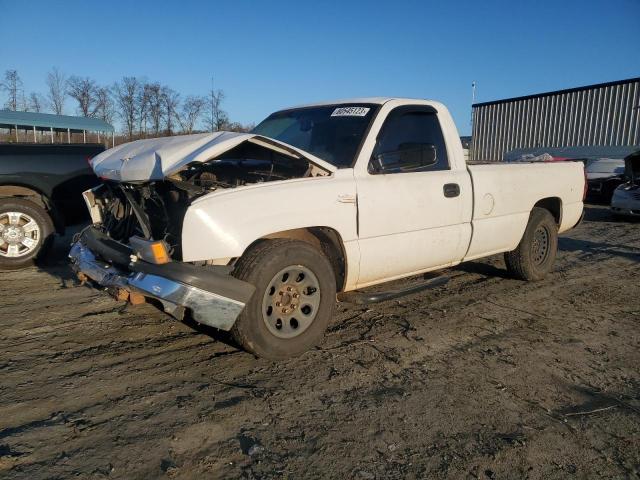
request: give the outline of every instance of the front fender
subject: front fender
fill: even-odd
[[[182,249],[183,261],[200,261],[240,257],[248,246],[257,240],[274,233],[298,228],[319,227],[328,227],[337,231],[345,244],[357,241],[357,204],[339,201],[347,196],[355,198],[356,188],[352,169],[345,169],[323,177],[312,177],[259,184],[217,191],[196,200],[188,209],[185,215],[182,232]]]

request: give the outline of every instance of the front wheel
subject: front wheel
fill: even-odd
[[[260,357],[276,360],[297,356],[320,342],[332,316],[335,304],[336,284],[334,273],[330,262],[319,250],[304,242],[285,239],[260,241],[240,258],[234,270],[234,276],[255,285],[256,291],[237,320],[231,332],[235,340],[244,348]]]
[[[21,198],[5,198],[0,200],[0,269],[17,269],[31,265],[37,258],[43,254],[50,243],[54,230],[51,218],[43,208],[28,200]]]
[[[552,215],[548,210],[535,207],[532,211],[523,237],[515,250],[505,253],[505,261],[509,272],[515,277],[522,280],[533,281],[542,280],[551,270],[555,261],[558,245],[558,228]]]

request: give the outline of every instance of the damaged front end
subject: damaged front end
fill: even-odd
[[[228,331],[254,292],[254,287],[229,275],[230,268],[223,266],[201,265],[181,262],[181,243],[180,239],[181,219],[189,203],[189,194],[164,182],[154,182],[140,185],[106,182],[101,186],[84,193],[94,223],[77,236],[69,254],[73,268],[82,279],[106,288],[119,299],[149,297],[161,301],[164,311],[182,321],[187,311],[197,322]]]
[[[124,291],[131,295],[139,295],[153,298],[160,301],[165,311],[181,321],[184,317],[186,310],[190,311],[192,318],[201,323],[224,330],[229,330],[256,289],[250,284],[236,279],[224,271],[218,271],[212,268],[207,269],[190,264],[172,262],[164,265],[157,265],[141,260],[135,260],[134,251],[121,244],[116,244],[105,235],[92,227],[83,232],[80,238],[73,244],[69,255],[74,269],[80,274],[82,279],[89,279],[99,285],[118,293]]]
[[[102,185],[84,194],[93,224],[78,235],[69,254],[73,268],[81,278],[116,292],[153,298],[160,301],[165,311],[181,320],[187,311],[197,322],[228,331],[256,289],[252,286],[229,275],[233,267],[228,265],[213,265],[208,262],[182,262],[182,227],[187,210],[196,199],[220,190],[240,188],[254,184],[330,174],[330,168],[306,158],[292,147],[256,135],[220,133],[144,140],[117,147],[98,156],[93,161],[94,170],[105,181]]]

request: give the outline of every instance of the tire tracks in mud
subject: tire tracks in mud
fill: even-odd
[[[594,209],[584,224],[563,238],[554,274],[541,282],[529,284],[506,278],[501,257],[454,268],[447,287],[364,308],[340,305],[323,344],[300,357],[276,364],[257,359],[148,307],[127,308],[98,292],[72,285],[61,263],[47,269],[12,272],[0,279],[0,308],[7,312],[0,343],[0,475],[11,479],[63,477],[104,478],[278,478],[282,477],[403,478],[498,477],[564,478],[572,472],[582,476],[631,476],[640,459],[632,440],[640,437],[636,408],[640,400],[638,317],[627,299],[640,297],[640,226],[609,222],[602,210]],[[565,408],[588,410],[595,391],[621,400],[634,408],[617,407],[587,415],[564,417]],[[19,298],[35,289],[32,301],[25,305]]]

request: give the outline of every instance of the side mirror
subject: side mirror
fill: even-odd
[[[385,152],[375,155],[372,160],[373,170],[377,173],[381,173],[394,170],[407,171],[416,170],[421,168],[435,165],[437,162],[437,151],[434,144],[401,144],[399,149],[394,151]]]

